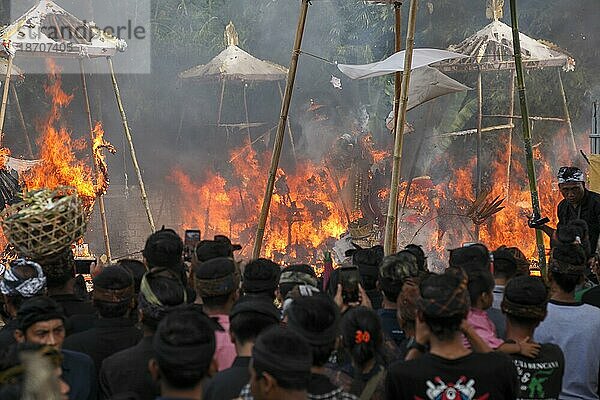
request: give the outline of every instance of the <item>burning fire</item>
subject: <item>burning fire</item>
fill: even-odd
[[[46,95],[51,99],[51,107],[46,117],[37,123],[37,129],[41,134],[37,141],[40,152],[39,157],[41,162],[22,175],[27,190],[46,188],[52,189],[61,186],[74,187],[84,204],[84,208],[90,213],[97,195],[104,193],[108,186],[108,175],[104,157],[101,150],[105,148],[114,153],[114,148],[108,143],[104,141],[104,133],[101,123],[97,122],[93,132],[94,139],[93,144],[94,161],[97,167],[95,174],[87,163],[77,158],[76,153],[84,151],[89,147],[85,137],[74,141],[62,117],[63,110],[68,107],[74,98],[74,94],[67,94],[62,88],[62,80],[58,67],[50,59],[47,63],[50,69],[47,83],[44,88]]]
[[[11,153],[9,149],[7,148],[0,147],[0,169],[3,169],[8,161],[8,157],[9,157]]]
[[[335,196],[335,190],[326,167],[310,162],[303,162],[292,172],[279,169],[264,241],[264,255],[289,263],[294,260],[315,261],[319,257],[318,250],[324,250],[332,245],[332,241],[347,230],[347,221],[342,206]],[[178,197],[186,228],[200,228],[207,239],[216,234],[226,234],[243,245],[242,256],[250,255],[266,184],[264,171],[268,169],[270,154],[258,155],[253,149],[248,149],[248,154],[243,157],[233,157],[231,176],[209,172],[201,181],[195,181],[181,169],[175,168],[168,178],[178,186],[180,193]]]
[[[476,159],[471,159],[460,168],[453,169],[452,174],[446,182],[441,182],[431,187],[423,187],[413,183],[407,203],[407,210],[401,224],[401,240],[424,245],[432,258],[444,261],[447,257],[447,249],[460,246],[462,243],[478,241],[472,221],[460,215],[475,200],[474,173]],[[494,156],[490,167],[483,167],[490,172],[483,189],[490,189],[490,199],[499,196],[505,199],[503,204],[504,208],[479,227],[479,240],[492,250],[502,245],[517,246],[529,257],[538,258],[534,231],[527,226],[527,217],[531,215],[531,201],[526,170],[523,166],[523,151],[517,146],[512,147],[512,159],[509,172],[507,155],[511,154],[505,146]],[[549,217],[551,226],[556,224],[555,209],[561,197],[557,187],[553,186],[554,178],[553,168],[537,146],[534,152],[542,216]],[[561,155],[561,159],[568,163],[568,155]],[[545,236],[545,247],[549,249],[549,239]],[[401,191],[400,198],[405,194]]]
[[[527,226],[527,217],[531,215],[531,202],[522,150],[517,145],[513,146],[511,166],[509,172],[506,146],[500,144],[501,149],[495,156],[491,166],[484,166],[484,190],[490,190],[489,198],[504,197],[504,208],[479,227],[479,240],[476,234],[476,228],[465,212],[475,199],[474,174],[476,159],[467,160],[460,168],[452,168],[452,176],[437,183],[427,176],[413,179],[405,207],[401,215],[399,239],[401,245],[412,243],[423,245],[431,260],[442,265],[447,258],[447,250],[468,242],[480,241],[493,250],[502,245],[518,246],[529,257],[537,257],[534,231]],[[320,250],[331,249],[333,241],[348,230],[348,223],[362,217],[360,210],[346,210],[334,182],[347,183],[348,176],[332,176],[328,167],[309,161],[300,161],[294,171],[279,170],[264,242],[264,254],[279,261],[316,261]],[[243,245],[242,256],[250,255],[264,191],[269,154],[260,155],[250,149],[248,156],[232,157],[232,170],[229,174],[208,172],[203,178],[196,180],[179,168],[172,171],[168,179],[177,185],[179,208],[186,228],[200,228],[207,239],[216,234],[226,234]],[[553,168],[537,147],[535,153],[542,215],[550,217],[555,225],[555,208],[560,200],[560,194],[554,185]],[[383,213],[387,210],[389,187],[374,188]],[[372,163],[382,164],[388,158],[381,151],[370,148]],[[399,199],[403,199],[407,183],[402,181]],[[566,161],[569,156],[560,156]]]

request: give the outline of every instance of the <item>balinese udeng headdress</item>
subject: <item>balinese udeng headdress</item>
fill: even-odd
[[[575,167],[564,166],[559,169],[557,176],[559,184],[566,183],[577,182],[581,183],[585,182],[585,176],[583,172],[579,168]]]
[[[194,271],[195,275],[195,284],[197,293],[202,297],[213,297],[226,295],[231,293],[239,288],[240,280],[240,273],[233,259],[229,258],[221,257],[209,260],[196,266]]]
[[[517,276],[509,281],[506,287],[501,306],[502,311],[507,315],[520,318],[542,320],[545,318],[547,311],[547,306],[549,298],[549,291],[546,287],[543,281],[539,278],[528,276]]]
[[[113,289],[103,288],[99,286],[95,286],[92,296],[93,300],[105,302],[110,303],[119,303],[131,300],[135,293],[134,285],[133,284],[127,287],[119,289]]]
[[[312,346],[321,346],[328,345],[334,342],[338,336],[339,326],[340,320],[339,309],[334,305],[331,306],[331,311],[333,312],[334,316],[329,326],[323,327],[318,331],[307,329],[299,320],[297,315],[304,311],[300,308],[306,306],[306,302],[303,306],[296,305],[301,301],[310,301],[307,299],[315,299],[315,303],[318,296],[312,296],[310,297],[302,297],[293,302],[288,309],[286,314],[288,319],[287,324],[288,328],[293,330],[298,333]],[[323,299],[327,299],[332,303],[334,303],[324,295],[320,295]],[[330,311],[325,309],[323,312]]]
[[[437,318],[449,317],[461,315],[466,316],[470,307],[470,301],[468,291],[468,280],[467,276],[462,269],[456,268],[449,268],[444,274],[454,275],[457,279],[457,284],[453,289],[451,293],[447,293],[447,288],[443,288],[444,290],[424,290],[424,286],[426,285],[427,279],[421,284],[421,297],[418,301],[418,308],[427,316]]]
[[[7,296],[17,296],[19,295],[28,298],[38,295],[42,292],[46,285],[46,279],[41,266],[37,263],[32,261],[28,261],[24,259],[18,259],[11,262],[10,267],[6,269],[3,279],[0,282],[0,292]],[[24,267],[30,267],[35,270],[36,274],[35,276],[28,278],[22,277],[17,270]]]
[[[258,340],[252,350],[252,356],[255,364],[270,371],[278,371],[279,375],[289,376],[293,379],[298,377],[299,374],[308,374],[312,365],[312,353],[308,353],[302,358],[294,358],[282,357],[265,346],[261,340]]]
[[[146,315],[157,320],[163,319],[170,307],[167,305],[163,304],[153,291],[147,279],[148,276],[159,277],[163,277],[166,279],[170,279],[178,283],[182,287],[183,304],[187,303],[187,292],[179,279],[174,274],[174,272],[168,269],[158,269],[156,268],[151,271],[146,273],[142,279],[140,287],[140,291],[138,299],[139,301],[139,307],[143,312]]]

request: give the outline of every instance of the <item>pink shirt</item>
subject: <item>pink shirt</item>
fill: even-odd
[[[495,326],[484,310],[473,308],[471,308],[468,314],[467,319],[470,324],[478,335],[493,349],[496,349],[504,343],[504,341],[497,337]],[[466,338],[464,338],[465,346],[471,348],[470,344]]]
[[[229,334],[230,324],[228,315],[217,314],[219,315],[211,315],[211,317],[217,317],[219,323],[224,329],[224,331],[216,331],[215,333],[216,343],[215,358],[218,364],[218,370],[220,371],[231,367],[236,356],[236,351],[234,343],[232,342]]]

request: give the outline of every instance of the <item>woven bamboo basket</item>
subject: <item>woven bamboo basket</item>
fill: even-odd
[[[73,189],[60,187],[54,190],[44,189],[26,193],[23,197],[23,201],[7,208],[3,214],[1,224],[5,235],[8,241],[22,257],[38,258],[59,253],[85,234],[87,221],[81,201]]]

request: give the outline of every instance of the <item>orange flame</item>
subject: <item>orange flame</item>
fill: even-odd
[[[413,182],[404,218],[404,229],[410,232],[404,238],[409,241],[415,226],[422,229],[415,242],[423,245],[429,253],[440,260],[447,259],[447,249],[459,246],[463,243],[476,241],[475,228],[470,220],[459,215],[475,200],[474,191],[474,171],[476,160],[471,158],[462,168],[452,168],[452,174],[447,180],[432,187],[428,185],[421,187]],[[509,180],[508,161],[509,148],[504,148],[496,154],[490,168],[490,199],[498,196],[505,198],[503,210],[493,216],[480,227],[479,240],[492,250],[502,245],[517,246],[529,257],[537,257],[537,249],[535,241],[535,232],[527,226],[527,217],[531,215],[531,198],[528,186],[527,172],[522,165],[523,151],[515,145],[512,149],[512,155]],[[551,218],[551,224],[555,224],[555,208],[560,200],[560,194],[554,184],[553,169],[538,147],[534,151],[538,186],[542,215]],[[550,241],[546,236],[545,243],[547,249]],[[404,191],[407,186],[403,184]]]
[[[45,92],[51,101],[51,107],[47,116],[37,123],[37,128],[41,135],[37,141],[40,151],[40,163],[22,175],[27,190],[33,190],[41,188],[53,189],[59,186],[68,186],[73,187],[81,198],[87,211],[91,212],[96,196],[106,190],[108,183],[106,167],[101,149],[106,147],[110,151],[114,150],[103,138],[104,132],[101,124],[97,123],[93,132],[94,136],[93,151],[94,157],[99,166],[98,171],[95,177],[88,163],[77,158],[76,153],[85,150],[87,143],[85,138],[73,140],[69,130],[62,119],[62,111],[69,106],[74,97],[73,93],[68,95],[62,88],[62,81],[59,68],[50,59],[47,63],[50,69],[48,82],[44,86]]]
[[[316,250],[327,248],[331,239],[339,237],[347,228],[344,215],[333,194],[334,190],[325,167],[309,162],[297,166],[293,173],[279,169],[268,223],[264,240],[264,255],[281,260],[308,259],[317,260]],[[227,179],[221,174],[209,173],[200,182],[196,182],[182,170],[177,168],[170,173],[169,180],[175,183],[179,189],[179,199],[182,218],[187,228],[200,228],[207,239],[216,234],[225,234],[246,246],[242,250],[242,256],[249,256],[254,238],[266,185],[264,173],[268,167],[270,158],[268,154],[260,156],[253,150],[249,150],[246,157],[238,157],[232,161],[232,177]]]
[[[348,218],[353,221],[363,217],[360,209],[345,209],[338,188],[349,181],[349,176],[331,176],[330,171],[322,165],[309,161],[299,161],[294,171],[279,170],[264,241],[264,254],[279,261],[299,259],[305,261],[314,260],[318,250],[331,248],[334,239],[348,230]],[[205,238],[215,234],[225,234],[245,245],[242,256],[248,256],[253,242],[264,191],[269,154],[260,155],[249,149],[249,154],[232,158],[232,174],[209,173],[197,181],[180,169],[171,171],[170,180],[178,186],[181,214],[187,228],[201,228]],[[447,250],[477,240],[474,223],[464,215],[475,199],[474,173],[476,162],[474,158],[463,163],[461,167],[449,166],[451,176],[437,183],[427,176],[414,178],[401,215],[399,239],[401,246],[412,242],[422,245],[431,258],[444,263],[448,255]],[[502,245],[517,246],[529,257],[537,257],[535,232],[527,226],[527,217],[532,214],[530,196],[522,149],[516,143],[513,147],[509,178],[508,158],[509,149],[501,145],[490,166],[485,165],[484,190],[491,186],[490,199],[499,196],[505,198],[504,208],[479,227],[479,240],[493,250]],[[538,146],[535,153],[542,216],[554,217],[560,194],[554,184],[553,168]],[[389,152],[375,149],[370,140],[366,139],[363,157],[380,168],[389,158]],[[375,188],[375,201],[379,201],[380,210],[384,215],[388,206],[389,187]],[[400,183],[400,199],[404,199],[407,183]],[[559,157],[568,161],[568,153]]]
[[[0,147],[0,169],[3,169],[8,161],[8,157],[10,156],[11,152],[8,148],[6,148]]]

